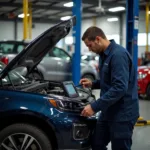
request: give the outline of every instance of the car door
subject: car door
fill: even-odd
[[[38,66],[38,69],[43,73],[44,79],[53,81],[57,81],[58,80],[58,76],[57,74],[58,70],[57,63],[57,59],[50,54],[52,53],[48,53],[43,59]]]
[[[54,47],[52,52],[53,54],[53,55],[57,61],[57,73],[58,81],[64,81],[71,80],[72,73],[71,66],[71,58],[69,54],[62,49],[57,47]]]

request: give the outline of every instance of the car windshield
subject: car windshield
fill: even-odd
[[[12,83],[15,85],[21,84],[26,82],[27,80],[17,72],[14,70],[13,70],[9,72],[9,75],[4,78],[3,78],[0,82],[1,87],[3,85],[13,84]],[[6,65],[1,62],[0,63],[0,72],[4,69]]]

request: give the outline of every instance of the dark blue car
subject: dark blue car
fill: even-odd
[[[75,18],[74,17],[69,20],[62,22],[51,28],[46,31],[34,40],[22,51],[6,66],[2,63],[0,63],[0,132],[0,150],[41,150],[70,149],[74,150],[85,149],[90,148],[90,139],[94,127],[96,122],[96,118],[95,116],[88,118],[84,117],[80,115],[82,108],[90,102],[95,100],[91,93],[84,89],[75,87],[73,83],[69,81],[67,82],[59,82],[40,80],[33,79],[27,77],[40,62],[45,55],[50,51],[51,46],[51,50],[59,40],[67,35],[75,22]],[[23,67],[26,67],[28,71],[27,75],[25,78],[17,71]]]

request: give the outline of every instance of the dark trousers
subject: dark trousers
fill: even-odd
[[[92,150],[107,150],[107,146],[109,142],[111,142],[112,150],[131,150],[132,141],[132,137],[134,126],[137,120],[138,119],[133,119],[135,120],[124,122],[114,122],[102,121],[98,121],[93,135],[92,138]]]

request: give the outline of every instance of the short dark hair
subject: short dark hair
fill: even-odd
[[[106,37],[103,31],[101,31],[103,30],[95,26],[92,26],[88,28],[84,33],[82,37],[83,42],[86,38],[90,41],[94,41],[97,35],[98,36],[99,36],[103,38],[104,39],[106,39]]]

